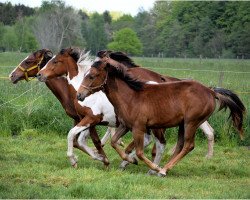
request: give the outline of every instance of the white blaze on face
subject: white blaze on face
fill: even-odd
[[[154,81],[147,81],[146,84],[160,84]]]
[[[9,77],[11,77],[11,75],[15,72],[13,71],[17,71],[15,70],[19,67],[18,66],[20,66],[21,63],[29,57],[28,55],[24,60],[22,60],[15,69],[10,73]]]

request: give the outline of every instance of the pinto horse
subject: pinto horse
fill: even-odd
[[[230,116],[242,139],[243,136],[243,130],[242,126],[245,107],[237,95],[228,90],[221,88],[209,88],[196,81],[177,81],[177,82],[149,84],[135,79],[132,75],[127,73],[127,68],[121,63],[109,64],[109,57],[106,60],[96,61],[92,66],[89,72],[85,77],[78,91],[78,99],[83,100],[91,94],[103,90],[114,107],[121,125],[118,129],[116,133],[112,138],[111,143],[112,147],[117,151],[121,158],[129,162],[134,163],[134,159],[131,159],[123,150],[119,148],[116,142],[119,138],[125,134],[124,126],[133,131],[132,132],[138,158],[145,162],[151,169],[157,171],[159,176],[165,176],[168,171],[187,154],[194,149],[194,141],[197,128],[212,115],[215,110],[217,100],[220,106],[219,109],[230,108]],[[143,145],[144,139],[143,135],[148,128],[167,128],[179,126],[177,146],[174,153],[167,164],[162,168],[151,162],[144,154]]]
[[[97,57],[101,59],[105,59],[108,55],[109,59],[110,57],[109,62],[111,64],[117,64],[116,61],[123,64],[129,68],[127,72],[135,74],[135,73],[140,75],[136,77],[136,78],[142,81],[151,81],[160,83],[165,82],[181,81],[181,80],[174,77],[166,76],[164,76],[150,70],[140,67],[133,62],[127,55],[121,52],[115,52],[104,50],[97,53]],[[208,140],[208,151],[206,155],[206,158],[210,158],[213,156],[214,136],[214,131],[210,124],[207,121],[202,124],[201,124],[200,128],[202,129],[206,136]],[[174,151],[174,147],[172,151],[173,153]],[[165,130],[162,131],[165,132]]]
[[[46,65],[48,61],[52,58],[53,54],[50,50],[46,49],[42,49],[35,52],[28,56],[13,70],[9,76],[11,81],[15,84],[19,82],[20,80],[24,80],[28,81],[36,76],[37,73]],[[66,113],[70,117],[74,120],[74,125],[78,124],[80,120],[79,116],[75,109],[73,102],[71,100],[69,92],[70,92],[70,87],[66,78],[64,77],[56,77],[45,82],[46,85],[52,92],[60,102]],[[88,153],[85,148],[85,142],[83,145],[81,141],[74,140],[74,147],[79,149],[86,153]],[[92,139],[96,148],[97,148],[99,154],[103,153],[102,152],[100,142],[98,137],[93,137]],[[101,144],[104,145],[110,133],[113,134],[115,130],[109,128],[103,138]],[[94,127],[90,128],[91,135],[95,136],[97,133]]]

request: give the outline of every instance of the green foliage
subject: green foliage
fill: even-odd
[[[97,14],[99,13],[95,13],[91,15],[89,20],[84,22],[84,23],[82,27],[82,34],[84,37],[87,44],[86,44],[88,49],[95,53],[102,49],[105,49],[107,44],[107,34],[105,30],[105,23],[103,15]]]
[[[108,48],[112,50],[118,51],[122,51],[132,55],[140,55],[142,52],[142,45],[136,34],[132,29],[128,28],[124,28],[117,32],[116,32],[114,37],[114,41],[108,44]]]
[[[2,3],[0,1],[0,22],[1,22],[5,25],[11,25],[15,24],[16,21],[21,18],[26,16],[30,16],[34,14],[36,9],[28,7],[21,4],[16,5],[12,5],[10,2]]]
[[[249,51],[249,38],[248,29],[250,21],[250,6],[249,2],[209,2],[205,1],[201,2],[168,2],[160,1],[155,3],[155,5],[152,11],[155,17],[155,24],[157,36],[158,51],[163,52],[166,57],[199,57],[200,55],[204,57],[217,57],[226,56],[225,52],[234,52],[234,57],[241,56],[245,58],[250,56]],[[232,57],[231,53],[229,56]]]
[[[2,41],[2,48],[3,46],[4,50],[11,51],[17,51],[18,49],[18,40],[17,33],[15,31],[13,26],[5,26],[5,30]]]

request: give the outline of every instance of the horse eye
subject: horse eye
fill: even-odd
[[[89,79],[93,80],[95,78],[91,75],[89,75]]]
[[[25,64],[30,64],[32,62],[28,60],[27,61],[26,59]]]

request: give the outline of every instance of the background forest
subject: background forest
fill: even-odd
[[[197,2],[180,2],[156,1],[153,7],[150,11],[140,10],[136,16],[126,15],[125,14],[106,11],[102,14],[96,13],[90,13],[67,6],[63,1],[43,1],[41,7],[35,8],[27,7],[23,5],[13,5],[10,3],[0,3],[0,51],[11,51],[30,52],[40,48],[48,48],[54,51],[57,51],[64,47],[71,46],[77,46],[84,47],[89,50],[94,54],[99,50],[107,48],[126,52],[132,55],[144,56],[175,57],[187,58],[194,57],[223,58],[250,58],[250,2],[245,1],[239,2],[215,1],[211,2],[205,1]]]

